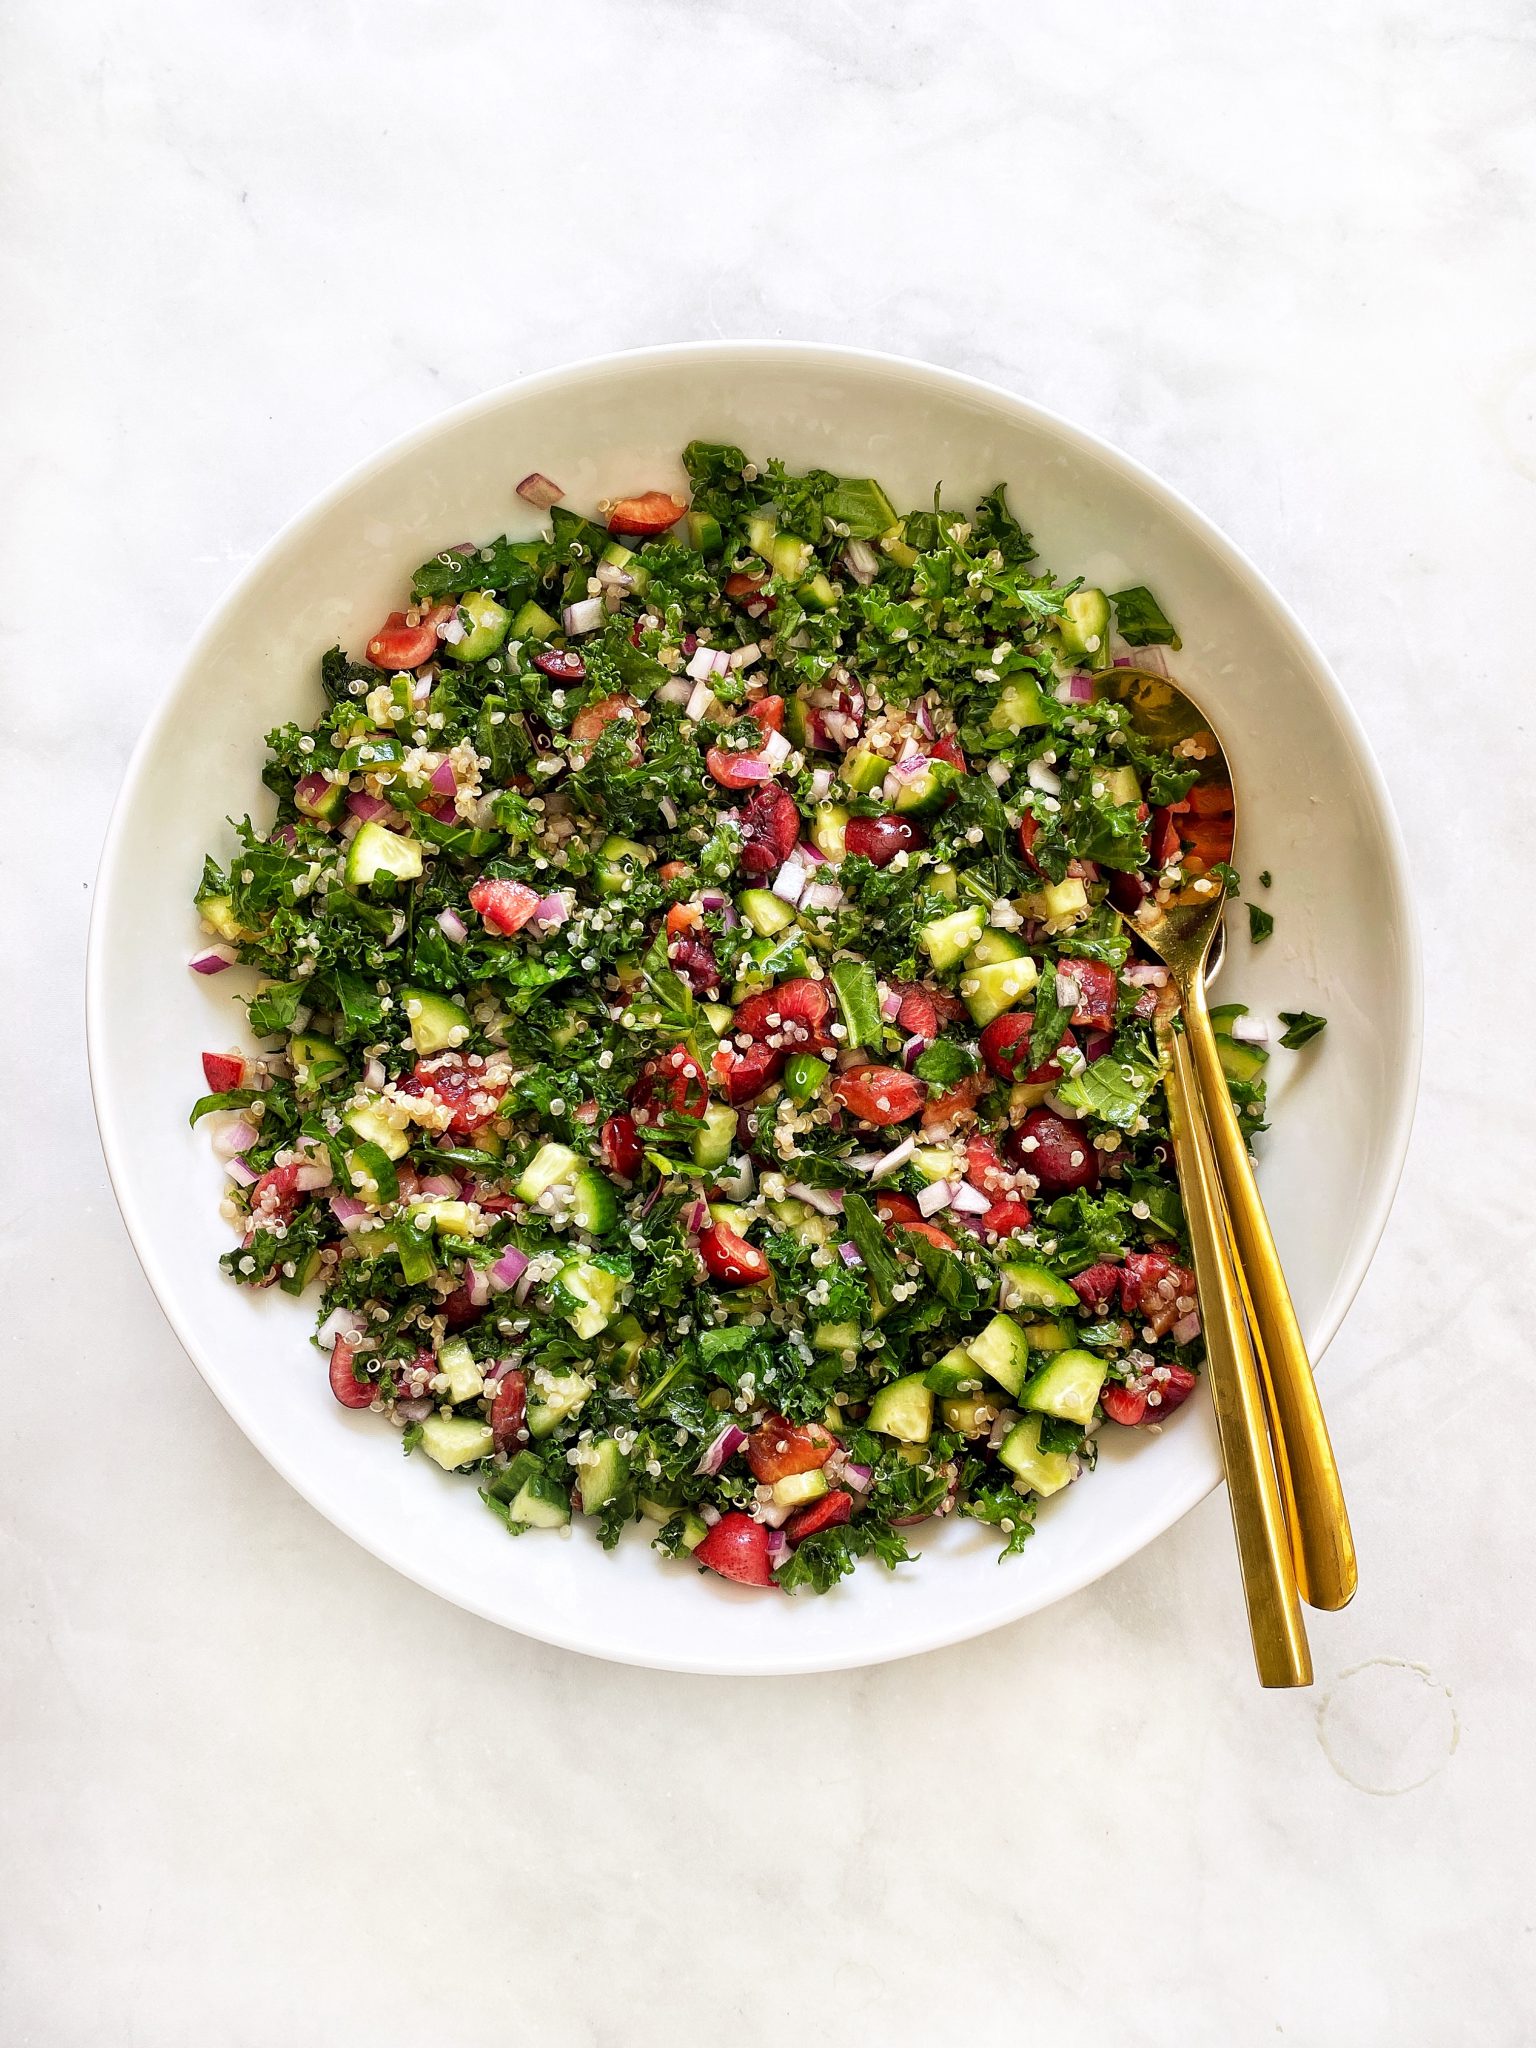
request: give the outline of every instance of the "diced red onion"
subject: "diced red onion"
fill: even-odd
[[[436,923],[452,944],[463,944],[467,937],[467,927],[463,919],[452,909],[445,908],[436,918]]]
[[[1028,762],[1027,775],[1031,786],[1046,794],[1059,796],[1062,786],[1062,779],[1042,757]]]
[[[729,657],[730,669],[738,671],[749,667],[761,657],[761,648],[756,641],[745,644],[733,650]]]
[[[1267,1044],[1270,1037],[1269,1023],[1264,1018],[1244,1015],[1233,1018],[1229,1029],[1232,1040],[1253,1044]]]
[[[847,1460],[843,1466],[841,1474],[842,1482],[851,1490],[857,1492],[865,1492],[873,1481],[874,1467]]]
[[[1069,678],[1069,694],[1066,701],[1076,703],[1092,703],[1094,696],[1094,684],[1092,675],[1081,671],[1072,674]]]
[[[442,623],[437,630],[440,638],[446,645],[453,646],[460,644],[467,636],[466,630],[456,611]]]
[[[571,907],[567,893],[556,891],[541,898],[533,914],[534,921],[551,926],[557,926],[568,919]]]
[[[732,1172],[716,1172],[716,1184],[729,1200],[743,1202],[750,1199],[756,1188],[756,1173],[750,1157],[743,1156]]]
[[[334,1177],[332,1164],[328,1154],[323,1152],[299,1167],[295,1176],[295,1187],[302,1192],[314,1192],[331,1185]]]
[[[212,1139],[212,1148],[216,1157],[222,1160],[234,1159],[259,1141],[259,1132],[253,1124],[238,1116],[215,1130]]]
[[[365,821],[382,821],[399,818],[392,806],[379,797],[363,792],[354,792],[347,798],[347,809],[356,817]]]
[[[780,1506],[771,1501],[756,1503],[753,1510],[754,1518],[767,1527],[772,1532],[778,1532],[794,1510],[789,1507]],[[773,1535],[769,1535],[770,1559],[772,1555]]]
[[[432,774],[429,785],[434,792],[446,796],[454,796],[457,791],[457,781],[451,760],[446,756]]]
[[[686,674],[696,681],[705,681],[716,673],[716,650],[701,644],[697,648],[687,664]]]
[[[564,497],[563,488],[541,473],[533,471],[515,486],[517,495],[539,509],[548,509]]]
[[[928,1048],[932,1041],[920,1034],[914,1034],[905,1041],[902,1050],[903,1064],[909,1071],[915,1066],[916,1062]]]
[[[832,785],[832,771],[827,768],[816,768],[812,774],[810,788],[810,798],[813,803],[821,803],[829,798]]]
[[[781,1529],[771,1529],[766,1548],[766,1558],[770,1569],[777,1570],[782,1567],[790,1553],[791,1546],[787,1537]]]
[[[470,1303],[477,1307],[484,1307],[490,1302],[491,1290],[488,1268],[472,1263],[466,1268],[465,1287]]]
[[[1121,979],[1130,985],[1138,986],[1165,987],[1168,981],[1170,971],[1160,963],[1133,961],[1127,962],[1120,972]]]
[[[667,682],[659,686],[655,694],[655,702],[672,706],[681,706],[687,704],[692,694],[692,684],[684,677],[673,677]]]
[[[948,1181],[941,1180],[929,1184],[920,1191],[916,1198],[919,1211],[925,1218],[937,1213],[950,1205],[953,1189]]]
[[[259,1177],[255,1170],[249,1166],[243,1158],[234,1158],[226,1162],[225,1170],[229,1178],[242,1188],[253,1185]]]
[[[863,1260],[856,1246],[850,1241],[842,1241],[837,1247],[838,1255],[846,1266],[851,1267],[862,1266]]]
[[[808,909],[835,909],[841,906],[845,899],[844,892],[840,884],[816,882],[809,885],[804,891],[800,900],[800,907]]]
[[[296,847],[297,841],[296,829],[293,824],[287,823],[273,830],[269,835],[269,843],[280,845],[290,852]]]
[[[1000,1446],[1019,1419],[1018,1412],[1006,1408],[1001,1410],[994,1421],[987,1441],[989,1449],[995,1449]]]
[[[413,706],[424,706],[430,698],[434,679],[432,670],[429,668],[414,677],[410,686],[410,696]],[[462,638],[462,628],[458,629]],[[457,624],[456,620],[448,623]],[[446,632],[445,626],[441,631]]]
[[[1193,1342],[1201,1333],[1201,1319],[1197,1310],[1192,1310],[1172,1325],[1170,1335],[1175,1343],[1182,1346]]]
[[[364,1067],[362,1079],[365,1087],[375,1092],[383,1089],[386,1079],[386,1071],[382,1061],[377,1056],[368,1060]]]
[[[919,698],[915,710],[915,722],[926,740],[936,739],[937,733],[931,711],[925,698]]]
[[[730,1458],[734,1456],[746,1440],[746,1432],[734,1423],[728,1423],[705,1449],[694,1468],[695,1476],[715,1476],[721,1471]]]
[[[488,1270],[488,1282],[493,1291],[504,1292],[526,1277],[530,1263],[527,1255],[514,1244],[505,1248]]]
[[[878,1181],[888,1176],[910,1160],[916,1148],[917,1141],[916,1134],[911,1134],[891,1151],[884,1155],[879,1164],[869,1175],[870,1181]]]
[[[669,796],[663,795],[658,802],[658,809],[662,818],[668,829],[675,829],[678,823],[678,814],[675,804]]]
[[[201,949],[192,955],[188,963],[191,971],[204,975],[220,973],[235,963],[237,955],[234,947],[224,943],[218,943]]]
[[[350,1196],[337,1194],[330,1197],[328,1205],[336,1221],[348,1232],[353,1231],[368,1214],[367,1204]]]
[[[1009,765],[1003,761],[995,759],[988,764],[986,772],[995,786],[1000,789],[1004,787],[1010,779],[1011,771]]]
[[[1163,649],[1155,646],[1136,649],[1133,653],[1114,656],[1113,666],[1119,668],[1131,667],[1165,675],[1170,673]]]
[[[904,999],[901,993],[894,989],[887,989],[880,999],[880,1010],[883,1021],[894,1022],[899,1014]]]
[[[630,572],[618,565],[600,562],[595,571],[596,580],[604,586],[607,592],[624,592],[634,587],[634,578]]]
[[[436,1405],[435,1397],[431,1395],[421,1395],[396,1400],[394,1407],[395,1415],[410,1423],[423,1422],[433,1411]]]
[[[842,556],[843,564],[850,576],[859,584],[866,587],[874,581],[879,569],[879,557],[866,540],[854,538],[847,541]]]
[[[418,1194],[429,1199],[458,1199],[461,1187],[456,1179],[446,1174],[433,1174],[421,1178],[418,1183]]]
[[[518,1279],[512,1291],[512,1300],[519,1306],[525,1305],[534,1283],[534,1273],[531,1267]]]
[[[682,1221],[684,1229],[691,1234],[701,1233],[710,1227],[709,1205],[701,1198],[696,1200],[685,1210]]]
[[[685,716],[694,723],[702,722],[716,702],[709,680],[696,680],[685,707]]]
[[[710,1527],[714,1526],[721,1520],[721,1511],[709,1504],[701,1503],[697,1510],[702,1520]]]
[[[601,598],[587,598],[564,607],[562,616],[566,635],[581,636],[596,630],[602,624],[603,606]]]
[[[963,1214],[981,1215],[992,1206],[991,1198],[968,1182],[963,1181],[952,1184],[951,1208]]]
[[[798,906],[809,879],[805,869],[794,859],[783,862],[771,885],[771,892],[782,901]]]
[[[780,767],[789,757],[793,750],[790,741],[782,732],[770,730],[764,736],[761,750],[775,768]]]
[[[788,1186],[786,1192],[789,1197],[802,1201],[823,1216],[837,1218],[843,1211],[844,1193],[842,1189],[821,1188],[797,1181]]]

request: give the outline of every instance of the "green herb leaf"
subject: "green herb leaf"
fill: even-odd
[[[1274,932],[1275,921],[1272,915],[1254,903],[1250,902],[1245,905],[1248,915],[1250,940],[1254,944],[1260,944]]]
[[[955,1040],[941,1038],[929,1046],[918,1059],[914,1070],[919,1077],[943,1093],[978,1071],[979,1057],[968,1047]]]
[[[1168,645],[1177,650],[1183,646],[1177,631],[1150,590],[1144,586],[1134,586],[1111,595],[1111,603],[1115,606],[1117,628],[1122,638],[1131,646]]]
[[[848,1235],[860,1254],[872,1292],[880,1303],[888,1306],[891,1300],[891,1289],[899,1275],[898,1263],[886,1238],[883,1225],[866,1199],[850,1192],[844,1199],[843,1218]]]
[[[1326,1018],[1306,1011],[1290,1013],[1282,1011],[1278,1013],[1280,1021],[1288,1027],[1279,1042],[1288,1049],[1298,1049],[1317,1036],[1326,1026]]]

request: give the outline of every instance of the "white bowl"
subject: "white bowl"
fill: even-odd
[[[1262,1185],[1314,1359],[1334,1336],[1383,1228],[1409,1134],[1419,1058],[1419,971],[1403,851],[1381,778],[1353,715],[1316,647],[1257,571],[1192,506],[1117,451],[1021,399],[942,369],[855,351],[769,343],[671,347],[612,357],[529,379],[457,410],[385,451],[298,516],[241,576],[204,630],[133,756],[105,844],[90,940],[88,1015],[92,1082],[108,1166],[140,1260],[180,1340],[243,1431],[310,1502],[386,1562],[466,1608],[551,1643],[642,1665],[733,1674],[799,1672],[885,1660],[966,1638],[1029,1613],[1088,1583],[1156,1537],[1209,1491],[1221,1474],[1208,1404],[1198,1397],[1158,1436],[1107,1430],[1098,1471],[1047,1506],[1025,1555],[999,1565],[994,1536],[967,1523],[920,1533],[925,1557],[893,1575],[868,1564],[826,1598],[755,1595],[661,1559],[635,1534],[605,1555],[588,1531],[511,1541],[464,1481],[402,1456],[387,1424],[338,1408],[310,1336],[311,1304],[236,1290],[216,1266],[231,1237],[217,1210],[222,1175],[186,1113],[201,1088],[199,1052],[239,1039],[244,1016],[229,998],[240,973],[205,981],[185,966],[200,936],[190,901],[205,848],[228,849],[227,815],[271,816],[259,777],[267,729],[318,712],[317,656],[336,640],[354,651],[402,596],[413,568],[446,543],[536,528],[512,485],[535,467],[561,480],[573,506],[683,480],[677,452],[691,436],[733,440],[755,456],[879,477],[898,504],[925,504],[942,478],[947,503],[967,504],[1001,478],[1048,565],[1110,588],[1146,581],[1179,624],[1186,642],[1175,669],[1217,716],[1241,793],[1237,859],[1250,887],[1270,868],[1276,935],[1252,953],[1238,912],[1220,992],[1265,1012],[1307,1008],[1327,1014],[1327,1035],[1300,1057],[1277,1051],[1271,1065],[1274,1130],[1263,1140]]]

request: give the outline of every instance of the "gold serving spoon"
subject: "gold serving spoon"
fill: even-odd
[[[1317,1390],[1219,1057],[1205,996],[1206,967],[1222,918],[1225,888],[1207,871],[1233,854],[1236,803],[1225,755],[1205,713],[1165,675],[1123,667],[1096,676],[1098,695],[1121,702],[1136,729],[1198,771],[1184,810],[1162,827],[1167,844],[1153,847],[1154,862],[1176,855],[1177,885],[1150,895],[1133,910],[1122,897],[1121,914],[1140,939],[1169,967],[1179,998],[1183,1029],[1165,1033],[1170,1060],[1170,1106],[1184,1097],[1185,1153],[1192,1158],[1196,1190],[1207,1175],[1236,1259],[1227,1259],[1252,1333],[1279,1488],[1300,1593],[1310,1606],[1332,1610],[1345,1606],[1357,1587],[1357,1565],[1346,1505]]]

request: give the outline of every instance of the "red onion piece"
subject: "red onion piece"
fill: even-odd
[[[1201,1335],[1201,1321],[1198,1311],[1190,1311],[1172,1326],[1170,1333],[1174,1342],[1179,1345],[1188,1345]]]
[[[725,1426],[702,1454],[694,1468],[696,1476],[716,1476],[746,1440],[746,1432],[733,1422]]]
[[[581,636],[598,629],[603,620],[603,603],[601,598],[587,598],[564,607],[563,612],[564,629],[568,635]]]
[[[905,1040],[902,1050],[903,1065],[910,1071],[915,1066],[917,1061],[928,1048],[932,1041],[918,1033]]]
[[[470,1303],[477,1307],[484,1307],[490,1302],[491,1290],[488,1269],[471,1263],[466,1269],[465,1286]]]
[[[805,890],[809,879],[805,869],[792,858],[783,863],[770,886],[772,895],[793,906],[798,906]]]
[[[916,1148],[917,1139],[915,1132],[883,1156],[868,1178],[873,1182],[885,1178],[910,1160]]]
[[[1069,692],[1068,701],[1076,703],[1091,703],[1094,698],[1094,684],[1092,675],[1082,672],[1074,672],[1069,679]]]
[[[879,557],[865,539],[850,539],[843,550],[842,561],[849,575],[862,586],[868,586],[874,581],[879,569]]]
[[[793,750],[789,739],[781,732],[770,730],[765,734],[762,745],[762,752],[775,768],[783,765]]]
[[[392,806],[380,798],[363,792],[354,792],[347,798],[347,809],[355,816],[365,821],[387,821],[402,822]]]
[[[516,494],[540,510],[548,509],[564,497],[563,488],[541,473],[533,472],[523,478],[516,486]]]
[[[525,1305],[533,1285],[533,1272],[531,1268],[524,1272],[512,1290],[512,1299],[518,1306]]]
[[[344,1230],[350,1231],[368,1214],[367,1205],[361,1201],[349,1196],[337,1194],[330,1197],[328,1205],[334,1217]]]
[[[226,1162],[225,1170],[229,1178],[241,1187],[248,1187],[254,1184],[259,1177],[255,1170],[248,1166],[244,1159],[237,1157]]]
[[[418,1194],[429,1199],[458,1199],[460,1192],[459,1182],[448,1174],[432,1174],[419,1179],[417,1190]]]
[[[230,1160],[243,1153],[259,1141],[259,1132],[255,1126],[242,1118],[237,1117],[231,1122],[214,1131],[212,1145],[215,1156],[223,1160]]]
[[[708,1205],[701,1199],[696,1199],[683,1213],[683,1228],[691,1234],[701,1233],[710,1226],[710,1221]]]
[[[1267,1044],[1270,1037],[1270,1029],[1266,1019],[1250,1016],[1240,1016],[1233,1019],[1230,1026],[1230,1035],[1234,1041],[1252,1044]]]
[[[235,963],[237,955],[234,947],[220,942],[202,949],[190,957],[189,964],[191,971],[204,975],[220,973]]]
[[[843,1189],[819,1188],[797,1181],[787,1186],[786,1193],[790,1198],[802,1201],[823,1216],[836,1217],[843,1213],[844,1193]]]
[[[365,1087],[376,1092],[382,1090],[386,1081],[386,1071],[382,1061],[375,1057],[369,1059],[365,1065],[362,1078]]]
[[[815,910],[832,910],[840,907],[846,899],[840,884],[816,882],[808,886],[802,895],[799,908]]]
[[[570,915],[570,903],[564,892],[553,892],[541,899],[533,914],[535,920],[546,925],[556,926],[564,922]]]
[[[721,1511],[708,1504],[701,1504],[698,1509],[701,1518],[708,1526],[712,1527],[718,1523],[721,1518]]]
[[[675,805],[670,797],[663,795],[658,802],[658,809],[662,818],[668,829],[675,829],[678,823],[678,813]]]
[[[455,796],[457,789],[457,781],[451,761],[446,756],[434,771],[430,779],[430,787],[439,794],[447,796]]]
[[[887,989],[880,999],[880,1012],[884,1021],[894,1022],[898,1016],[904,999],[899,991]]]
[[[672,706],[685,706],[692,696],[693,684],[685,678],[676,677],[659,686],[654,697],[655,702]]]
[[[947,1181],[941,1180],[929,1184],[920,1191],[916,1199],[920,1213],[926,1218],[949,1206],[952,1196],[952,1185]]]
[[[917,703],[915,711],[915,721],[924,738],[931,740],[937,738],[937,731],[926,699],[920,698]]]
[[[761,648],[756,641],[744,644],[732,651],[729,657],[730,669],[739,671],[751,665],[761,658]]]
[[[1130,961],[1120,970],[1121,979],[1133,986],[1163,987],[1167,984],[1169,973],[1167,968],[1158,963]]]
[[[874,1467],[849,1461],[844,1463],[841,1474],[842,1482],[853,1491],[860,1492],[867,1490],[872,1481],[874,1474]]]
[[[781,1529],[773,1528],[770,1533],[767,1544],[766,1555],[770,1570],[779,1570],[790,1555],[791,1545]]]
[[[1048,795],[1058,796],[1062,788],[1061,776],[1042,757],[1029,762],[1027,766],[1027,777],[1032,787]]]
[[[863,1262],[856,1246],[850,1241],[843,1241],[837,1247],[838,1255],[846,1266],[852,1267],[861,1266]]]
[[[446,908],[438,914],[436,921],[439,927],[452,944],[463,944],[467,937],[467,926],[461,917],[453,910]]]
[[[963,1214],[981,1215],[992,1206],[991,1197],[964,1181],[954,1184],[951,1199],[951,1208]]]
[[[295,1178],[295,1187],[302,1192],[315,1192],[332,1184],[334,1176],[329,1154],[322,1154],[298,1168]]]
[[[394,1405],[396,1415],[411,1423],[423,1421],[432,1413],[437,1403],[432,1395],[423,1395],[397,1400]]]
[[[529,1257],[516,1246],[507,1246],[488,1271],[488,1282],[493,1291],[505,1291],[526,1279],[529,1265]]]
[[[794,1510],[789,1507],[781,1506],[771,1501],[757,1503],[753,1510],[754,1518],[773,1531],[779,1531]],[[772,1539],[770,1535],[770,1556],[771,1554]]]

